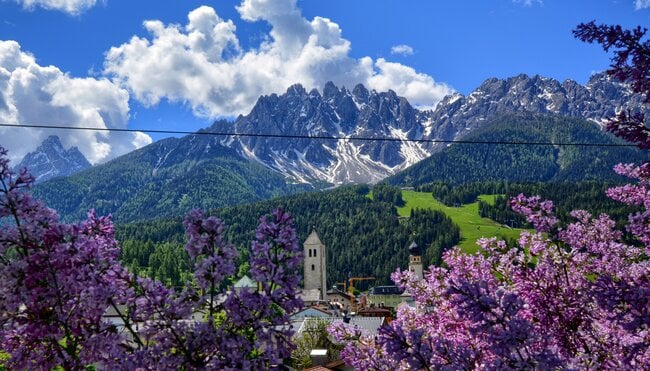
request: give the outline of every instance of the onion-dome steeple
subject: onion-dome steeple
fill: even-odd
[[[408,249],[409,249],[409,254],[412,256],[421,256],[421,250],[418,245],[414,242],[412,242]]]

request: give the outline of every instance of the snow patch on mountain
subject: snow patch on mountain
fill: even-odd
[[[504,79],[490,78],[469,95],[455,93],[446,97],[431,111],[420,111],[412,107],[407,100],[391,91],[384,92],[370,91],[360,84],[350,90],[327,82],[321,93],[316,88],[308,93],[297,83],[281,95],[274,94],[261,97],[251,112],[228,125],[234,132],[296,136],[310,136],[340,138],[362,137],[367,140],[316,140],[292,138],[232,137],[222,140],[222,144],[235,149],[244,157],[257,161],[301,183],[323,181],[335,184],[354,183],[375,183],[415,163],[448,146],[434,141],[450,141],[459,139],[483,125],[492,116],[522,112],[561,115],[590,119],[601,127],[607,118],[614,116],[617,107],[640,108],[649,115],[648,109],[631,93],[626,85],[612,82],[605,74],[595,74],[585,87],[572,80],[561,82],[547,77],[520,75]],[[380,140],[387,137],[402,139],[406,141],[392,141]]]
[[[349,140],[341,140],[337,142],[336,150],[331,152],[336,159],[332,165],[326,170],[326,181],[333,184],[354,183],[375,183],[380,181],[386,176],[382,174],[393,174],[394,172],[392,168],[372,159],[369,155],[363,153],[363,147],[356,144]]]
[[[404,164],[396,167],[400,169],[407,167],[416,163],[428,157],[430,154],[420,143],[411,141],[407,141],[408,137],[408,133],[402,130],[394,128],[391,128],[390,135],[394,138],[398,138],[404,140],[401,143],[400,153],[404,160]]]

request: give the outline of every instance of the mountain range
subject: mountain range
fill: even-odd
[[[431,129],[426,134],[426,138],[453,139],[462,137],[464,131],[470,131],[482,126],[484,122],[494,115],[519,112],[551,114],[587,119],[601,125],[609,118],[613,117],[618,109],[643,108],[641,97],[633,94],[627,85],[614,82],[604,72],[592,75],[585,87],[571,79],[561,83],[557,80],[536,75],[531,77],[523,74],[505,79],[489,78],[468,96],[457,93],[447,96],[437,105],[435,110],[425,113]]]
[[[239,117],[233,125],[234,132],[243,133],[287,134],[300,136],[331,137],[335,138],[350,136],[369,138],[379,138],[394,137],[408,139],[420,139],[423,135],[423,128],[418,117],[419,111],[413,108],[405,98],[399,97],[392,91],[382,92],[369,91],[362,85],[358,85],[351,91],[344,87],[339,88],[330,82],[325,85],[322,94],[315,89],[308,92],[300,85],[291,86],[285,94],[262,96],[248,115]],[[249,137],[244,136],[231,139],[223,143],[235,149],[244,156],[259,162],[299,182],[310,182],[317,180],[335,184],[356,182],[361,183],[374,183],[395,172],[426,157],[428,153],[416,143],[375,141],[290,139]]]
[[[235,149],[243,156],[261,163],[299,182],[323,181],[335,184],[352,183],[374,183],[396,173],[444,148],[445,144],[426,142],[456,140],[479,128],[496,115],[520,112],[557,115],[582,118],[601,124],[607,119],[614,116],[618,108],[641,108],[641,99],[633,95],[626,85],[613,82],[604,74],[594,74],[585,87],[572,80],[560,81],[539,76],[520,75],[505,79],[490,78],[468,96],[457,93],[444,98],[433,111],[420,111],[412,107],[405,98],[397,96],[393,91],[383,92],[369,91],[361,84],[350,90],[327,83],[321,93],[316,90],[307,91],[300,85],[291,86],[282,96],[274,94],[261,97],[248,115],[239,117],[228,129],[238,133],[257,133],[322,137],[362,137],[368,140],[315,140],[290,138],[232,137],[224,140],[223,144]],[[379,140],[387,137],[416,140],[400,142]],[[217,122],[214,129],[223,129]]]
[[[624,180],[612,170],[617,163],[641,162],[646,159],[642,152],[611,134],[603,131],[592,122],[580,118],[522,112],[492,116],[482,125],[463,137],[463,143],[458,143],[433,154],[429,157],[394,175],[387,178],[386,182],[395,185],[416,187],[435,182],[441,182],[454,185],[489,181],[528,182],[574,182],[590,180],[604,182],[619,182]],[[561,143],[561,145],[541,145],[532,143]],[[599,144],[599,146],[567,145],[565,144]]]
[[[92,206],[102,214],[113,213],[119,222],[181,214],[193,207],[212,208],[247,202],[345,183],[376,183],[428,158],[435,159],[407,170],[408,176],[391,178],[391,182],[413,183],[440,179],[426,175],[448,169],[455,182],[498,174],[509,178],[508,171],[495,171],[491,167],[517,162],[524,173],[544,163],[548,180],[580,180],[592,174],[610,173],[611,165],[604,158],[616,160],[627,156],[603,157],[606,152],[549,150],[544,161],[530,148],[500,151],[498,164],[488,160],[491,149],[480,153],[469,147],[462,151],[441,141],[487,137],[494,141],[509,141],[524,137],[537,141],[591,141],[595,143],[612,143],[612,136],[601,130],[601,124],[621,107],[647,110],[625,85],[611,82],[605,74],[596,74],[583,87],[571,79],[564,82],[542,77],[521,75],[505,79],[490,78],[468,96],[453,94],[442,100],[433,111],[420,111],[392,91],[375,92],[358,85],[351,90],[328,83],[321,92],[315,89],[308,92],[300,85],[293,85],[283,94],[262,96],[249,114],[230,122],[221,120],[194,135],[162,140],[121,157],[70,176],[41,183],[35,192],[67,218],[78,219]],[[481,158],[485,159],[482,170],[468,174]],[[525,125],[532,117],[534,129],[529,134]],[[503,121],[518,126],[517,130],[508,130]],[[408,139],[412,141],[382,140],[388,137]],[[223,132],[254,135],[223,136]],[[335,138],[361,136],[364,140]],[[454,161],[463,160],[457,163],[441,163],[444,159]]]
[[[234,150],[220,145],[218,137],[198,133],[180,138],[166,138],[108,162],[65,177],[60,177],[38,184],[34,189],[35,196],[44,200],[66,220],[79,220],[84,217],[88,210],[93,208],[101,215],[113,214],[115,220],[119,222],[181,215],[194,208],[206,209],[257,201],[302,191],[312,187],[288,183],[283,176],[259,164],[241,157]]]

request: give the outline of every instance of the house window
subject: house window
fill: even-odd
[[[313,250],[309,249],[309,257],[312,257],[312,251]]]
[[[314,249],[313,256],[316,257],[317,255],[317,251],[318,250]]]
[[[311,270],[314,271],[315,270],[315,266],[313,263],[311,266]]]

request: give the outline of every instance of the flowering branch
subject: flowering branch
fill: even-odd
[[[290,216],[279,209],[261,220],[250,261],[251,272],[263,289],[237,291],[224,280],[234,274],[237,251],[233,245],[223,240],[224,225],[218,218],[210,217],[199,211],[190,212],[184,222],[188,235],[187,251],[196,266],[193,283],[178,294],[155,280],[135,277],[118,262],[119,250],[110,217],[98,217],[91,210],[87,220],[75,225],[62,224],[54,211],[32,199],[28,192],[34,180],[24,169],[16,176],[9,168],[5,150],[0,148],[0,292],[0,336],[3,351],[11,355],[6,364],[9,368],[28,369],[36,365],[43,368],[81,369],[88,365],[119,369],[265,369],[278,365],[290,355],[292,330],[288,327],[290,314],[303,306],[298,298],[299,268],[301,256]],[[122,322],[119,326],[108,323],[104,315],[110,307]]]

